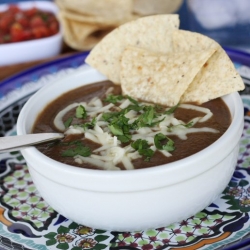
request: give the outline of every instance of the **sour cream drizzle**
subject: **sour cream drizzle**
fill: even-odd
[[[83,134],[84,137],[96,143],[100,144],[99,148],[95,149],[89,157],[85,157],[78,155],[74,157],[75,161],[80,164],[83,163],[89,163],[107,170],[117,170],[121,169],[116,164],[122,163],[126,169],[134,169],[132,162],[135,159],[142,157],[136,150],[129,145],[125,147],[121,147],[121,142],[111,133],[107,122],[102,119],[102,112],[112,112],[116,109],[126,109],[130,104],[134,104],[128,99],[124,99],[119,102],[119,106],[115,106],[114,104],[110,103],[104,106],[102,101],[96,97],[88,102],[73,103],[66,107],[57,114],[54,120],[54,124],[57,129],[64,132],[66,135],[73,134]],[[157,149],[154,144],[154,136],[159,133],[161,133],[167,136],[172,135],[177,135],[181,140],[186,140],[189,133],[205,132],[214,133],[220,132],[212,128],[205,127],[201,128],[187,127],[184,122],[175,118],[174,113],[167,115],[163,114],[156,118],[153,122],[160,121],[158,124],[152,127],[142,127],[132,132],[132,141],[136,141],[138,139],[142,139],[147,140],[150,145],[150,148],[154,151],[159,150],[165,157],[169,157],[173,154],[167,151]],[[66,129],[63,122],[63,118],[67,112],[79,106],[79,104],[83,106],[87,112],[87,115],[91,117],[95,117],[96,121],[95,126],[90,129],[75,125],[72,125]],[[192,124],[205,122],[211,118],[213,114],[209,109],[189,104],[179,104],[180,108],[196,110],[205,114],[203,117],[196,117],[191,120]],[[138,117],[138,112],[131,110],[124,116],[129,119],[129,123],[132,124]],[[109,89],[106,93],[110,93],[113,89]]]

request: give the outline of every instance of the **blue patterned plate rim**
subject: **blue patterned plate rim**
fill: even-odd
[[[74,65],[77,67],[81,64],[82,64],[86,63],[84,61],[87,56],[89,52],[80,52],[75,54],[63,57],[63,58],[56,59],[49,62],[42,63],[36,66],[29,68],[11,76],[1,81],[0,82],[0,97],[15,89],[15,85],[13,84],[15,81],[19,81],[21,85],[25,83],[29,78],[31,74],[38,73],[42,75],[42,72],[47,70],[46,74],[53,73],[48,71],[53,67],[57,67],[58,65],[62,65],[61,68],[64,68],[65,63],[65,67],[69,67],[69,61],[79,61],[78,65]],[[20,79],[22,79],[23,78],[22,82]]]

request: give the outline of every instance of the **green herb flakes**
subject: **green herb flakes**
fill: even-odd
[[[65,128],[69,128],[73,120],[73,117],[69,117],[64,123]]]
[[[165,113],[165,114],[169,115],[175,112],[175,111],[179,106],[179,104],[176,105],[168,109]]]
[[[86,119],[85,118],[87,117],[87,113],[84,106],[80,105],[76,108],[76,113],[75,114],[76,118]]]
[[[175,149],[174,145],[174,141],[169,138],[165,135],[161,133],[159,133],[155,135],[154,139],[154,143],[157,149],[161,150],[165,150],[169,152],[173,151]]]
[[[138,151],[139,154],[145,157],[145,161],[149,161],[154,154],[154,152],[151,148],[150,150],[150,146],[147,141],[142,139],[139,139],[135,141],[131,144],[131,147]]]
[[[61,153],[61,156],[66,157],[73,157],[77,155],[84,156],[82,157],[87,157],[91,155],[91,149],[89,147],[85,146],[81,143],[77,143],[75,146],[66,150]]]
[[[194,124],[194,122],[192,121],[186,124],[180,124],[176,125],[168,126],[167,130],[168,132],[172,132],[173,130],[173,128],[175,128],[179,126],[182,126],[186,128],[191,128]]]
[[[111,94],[107,96],[104,100],[105,102],[109,102],[115,104],[118,102],[119,102],[125,98],[121,95],[115,95]]]

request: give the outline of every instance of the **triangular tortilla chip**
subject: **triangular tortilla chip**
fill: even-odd
[[[130,48],[125,49],[122,55],[121,62],[121,85],[123,93],[145,101],[169,106],[173,106],[179,103],[181,97],[202,67],[215,51],[215,49],[211,49],[202,51],[195,52],[169,53],[165,55],[160,55],[141,49],[128,47]]]
[[[56,0],[56,4],[62,9],[67,10],[74,11],[80,14],[88,16],[97,16],[101,17],[115,21],[123,20],[124,19],[132,13],[133,7],[133,0],[125,0],[127,1],[121,0]]]
[[[179,9],[183,2],[183,0],[134,0],[134,4],[133,11],[138,14],[141,15],[164,14],[167,14],[174,13]]]
[[[139,17],[135,15],[130,15],[123,18],[124,19],[121,18],[118,20],[113,19],[100,16],[86,15],[81,14],[73,11],[70,11],[66,9],[61,9],[60,11],[60,15],[64,16],[64,17],[73,21],[77,21],[81,23],[87,23],[95,25],[98,25],[101,29],[101,27],[105,27],[110,26],[117,27],[123,23],[134,20]]]
[[[222,96],[237,91],[243,90],[245,87],[244,83],[235,68],[232,62],[226,53],[221,47],[218,43],[206,36],[196,33],[182,30],[177,31],[173,32],[173,39],[174,49],[176,53],[187,52],[191,53],[196,51],[203,50],[211,48],[217,48],[217,50],[209,59],[199,72],[187,90],[181,98],[181,102],[192,102],[203,103],[208,101]]]
[[[116,84],[120,84],[120,62],[122,54],[126,46],[134,46],[145,49],[152,50],[153,52],[166,53],[172,51],[172,39],[171,32],[179,28],[179,16],[175,14],[171,15],[158,15],[145,17],[129,22],[118,27],[102,39],[92,50],[86,59],[86,63],[95,68]]]
[[[98,25],[94,24],[80,22],[66,18],[63,14],[64,13],[59,13],[58,17],[63,27],[64,37],[64,41],[71,47],[78,50],[88,50],[92,48],[106,35],[112,30],[115,28],[111,27],[99,27]]]

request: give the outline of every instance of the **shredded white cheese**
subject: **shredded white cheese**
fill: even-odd
[[[74,157],[75,161],[80,164],[85,163],[92,164],[102,169],[113,170],[120,170],[117,166],[121,162],[126,169],[133,169],[132,160],[142,157],[137,151],[129,145],[125,147],[121,147],[121,142],[110,131],[108,122],[103,120],[102,117],[103,112],[112,112],[111,110],[118,107],[111,103],[104,106],[100,98],[95,97],[87,103],[85,102],[75,103],[71,104],[58,113],[54,120],[54,124],[59,130],[64,131],[66,135],[73,134],[83,134],[84,137],[100,145],[100,147],[96,148],[89,157],[85,157],[78,155]],[[205,127],[201,128],[187,127],[184,122],[175,118],[173,114],[162,114],[154,119],[155,125],[151,127],[141,127],[135,131],[131,131],[132,135],[131,141],[135,141],[138,139],[146,140],[151,145],[150,148],[154,151],[158,150],[154,145],[154,136],[159,133],[166,135],[176,135],[181,139],[186,140],[189,133],[204,132],[217,133],[218,131],[212,128]],[[66,129],[63,122],[63,118],[67,112],[80,105],[82,105],[86,110],[88,116],[97,119],[94,128],[84,128],[80,126],[71,126]],[[209,109],[188,104],[181,104],[180,108],[196,110],[205,114],[203,117],[195,117],[190,121],[193,125],[199,122],[204,122],[211,118],[213,114]],[[124,115],[129,119],[128,124],[132,124],[138,117],[142,113],[131,110]],[[119,100],[119,109],[126,109],[132,102],[128,99]],[[166,157],[171,157],[171,153],[165,150],[159,150],[162,154]],[[113,90],[113,87],[107,90],[106,95],[110,94]]]

